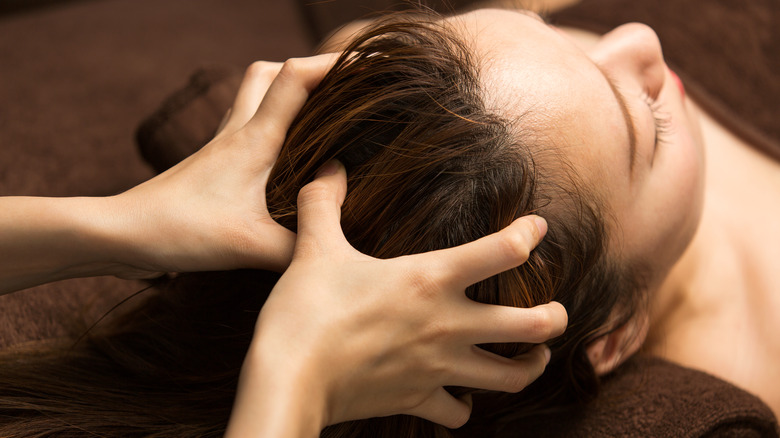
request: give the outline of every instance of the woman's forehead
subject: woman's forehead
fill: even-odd
[[[503,112],[515,109],[524,114],[533,107],[543,106],[547,112],[565,110],[576,103],[575,97],[592,92],[587,85],[600,74],[584,53],[540,21],[527,15],[506,10],[486,9],[452,17],[445,20],[468,47],[472,49],[477,62],[485,98],[488,104]]]
[[[478,65],[483,98],[488,109],[510,121],[519,120],[524,132],[533,131],[537,137],[545,139],[549,146],[557,149],[583,176],[621,173],[624,160],[621,151],[625,138],[622,113],[606,79],[598,68],[584,52],[534,17],[503,10],[481,10],[448,18],[446,22],[473,51]],[[599,185],[612,183],[593,180]]]

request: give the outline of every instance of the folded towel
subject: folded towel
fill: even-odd
[[[240,70],[228,68],[211,68],[199,70],[192,74],[187,84],[167,98],[161,106],[138,127],[136,134],[136,140],[143,158],[158,172],[162,172],[196,151],[213,137],[224,115],[231,105],[239,87],[242,76]]]
[[[496,437],[512,437],[525,436],[542,438],[549,437],[589,438],[598,437],[780,437],[780,428],[771,410],[758,398],[718,378],[656,358],[637,356],[625,363],[604,381],[600,396],[590,403],[574,411],[514,421],[510,419],[500,426]]]

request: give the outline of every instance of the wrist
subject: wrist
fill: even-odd
[[[243,365],[238,391],[226,437],[262,437],[267,436],[291,438],[316,438],[327,424],[326,397],[315,367],[298,361],[287,360],[277,351],[270,351],[264,354],[257,342],[253,342]]]
[[[53,281],[77,277],[110,274],[115,262],[101,235],[106,234],[101,228],[106,221],[106,205],[102,198],[56,198],[34,197],[7,197],[0,199],[0,210],[5,211],[0,220],[0,248],[4,248],[0,255],[0,293],[10,292]]]
[[[183,262],[181,254],[175,257],[176,249],[172,242],[189,242],[195,240],[188,237],[175,222],[165,221],[160,215],[160,209],[154,206],[166,205],[143,192],[139,194],[129,191],[122,194],[104,198],[96,198],[101,205],[97,216],[101,219],[92,222],[90,231],[100,257],[100,261],[106,262],[103,267],[107,274],[125,278],[151,278],[165,272],[184,271],[181,267]],[[197,246],[199,242],[195,241],[192,245]]]
[[[46,201],[47,223],[41,228],[49,231],[51,246],[49,253],[42,247],[38,253],[51,255],[49,268],[53,276],[47,280],[52,281],[71,278],[111,275],[126,278],[136,278],[149,277],[150,269],[142,261],[137,248],[149,237],[136,229],[141,218],[133,217],[135,213],[126,209],[113,197],[73,197],[71,198],[50,198]]]
[[[127,229],[121,212],[116,210],[111,197],[76,197],[54,199],[51,205],[52,227],[58,237],[53,240],[58,243],[60,253],[67,258],[58,275],[63,278],[70,278],[106,275],[118,275],[126,271],[126,262],[131,249],[125,242],[123,236]]]

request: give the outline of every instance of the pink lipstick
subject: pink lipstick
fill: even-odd
[[[672,70],[668,70],[671,76],[674,80],[677,85],[681,95],[681,97],[685,98],[685,94],[686,95],[684,86],[677,74],[675,74]]]

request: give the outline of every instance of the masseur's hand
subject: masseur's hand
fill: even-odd
[[[111,197],[0,197],[0,295],[40,284],[69,278],[102,275],[114,275],[127,278],[153,277],[163,272],[255,268],[283,271],[292,258],[295,235],[270,219],[265,202],[266,183],[290,125],[312,90],[335,61],[335,54],[291,60],[284,64],[256,62],[248,70],[229,116],[219,134],[202,149],[166,172],[122,194]]]
[[[139,186],[116,197],[116,206],[125,213],[116,216],[129,219],[125,225],[128,246],[136,243],[135,260],[128,260],[128,276],[142,276],[145,272],[213,270],[251,267],[282,271],[289,263],[292,256],[295,234],[272,221],[266,208],[265,193],[267,180],[292,121],[312,91],[336,59],[331,54],[314,57],[289,60],[285,64],[262,62],[255,63],[248,69],[232,108],[218,135],[206,146],[171,169]]]
[[[442,388],[449,385],[512,392],[519,391],[541,374],[547,362],[547,346],[539,346],[516,359],[507,359],[477,348],[476,344],[500,342],[542,343],[564,331],[568,317],[558,302],[527,309],[481,304],[468,299],[464,292],[467,286],[525,262],[529,253],[546,231],[546,223],[534,216],[522,217],[500,232],[455,248],[385,260],[371,258],[351,248],[340,229],[340,206],[347,190],[344,167],[332,161],[321,170],[318,178],[303,189],[299,196],[299,228],[293,261],[272,292],[259,317],[252,345],[245,361],[228,436],[314,437],[327,425],[353,419],[400,414],[416,415],[450,427],[459,427],[469,419],[471,405],[452,396]]]
[[[335,60],[335,54],[291,60],[284,64],[256,63],[249,68],[225,126],[208,145],[168,171],[120,195],[105,198],[95,197],[52,198],[27,196],[2,196],[0,202],[0,295],[40,284],[67,278],[112,275],[129,278],[153,277],[163,272],[255,268],[283,271],[292,258],[295,235],[270,219],[265,201],[265,186],[290,124],[314,87],[322,78]]]

